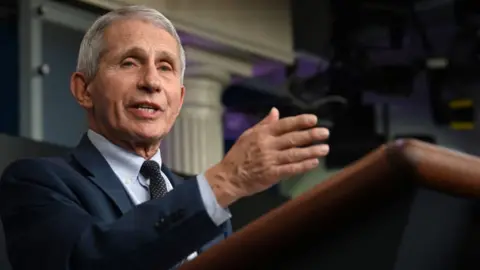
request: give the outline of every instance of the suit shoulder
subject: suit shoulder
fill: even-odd
[[[52,172],[63,167],[68,166],[68,164],[64,158],[58,157],[30,157],[18,159],[10,163],[4,170],[2,174],[2,179],[8,176],[13,177],[19,177],[38,176],[47,173]]]

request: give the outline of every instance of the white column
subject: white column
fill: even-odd
[[[200,68],[189,68],[184,81],[186,89],[184,104],[179,116],[176,122],[167,136],[163,141],[161,147],[163,160],[168,167],[176,172],[188,174],[196,174],[201,173],[211,166],[217,163],[223,158],[224,152],[223,119],[223,106],[221,101],[222,93],[224,89],[230,80],[230,74],[217,68],[203,66]]]

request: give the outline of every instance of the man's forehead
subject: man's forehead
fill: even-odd
[[[105,29],[104,36],[105,45],[110,49],[126,51],[134,47],[147,49],[150,50],[171,52],[170,53],[176,56],[178,49],[178,44],[176,40],[172,35],[162,28],[148,21],[137,19],[124,19],[113,22],[110,26]]]

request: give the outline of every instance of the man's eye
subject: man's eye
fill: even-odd
[[[159,68],[159,70],[164,71],[170,71],[173,69],[168,65],[161,65]]]
[[[130,67],[134,66],[134,63],[131,61],[125,61],[120,65],[123,67]]]

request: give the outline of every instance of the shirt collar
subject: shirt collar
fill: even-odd
[[[139,175],[140,169],[146,159],[134,153],[128,151],[112,143],[104,137],[97,133],[92,130],[88,130],[87,135],[92,143],[99,151],[105,159],[115,173],[121,180],[126,178],[132,180],[136,179]],[[160,167],[162,166],[162,162],[160,150],[159,149],[151,159],[159,163]]]

